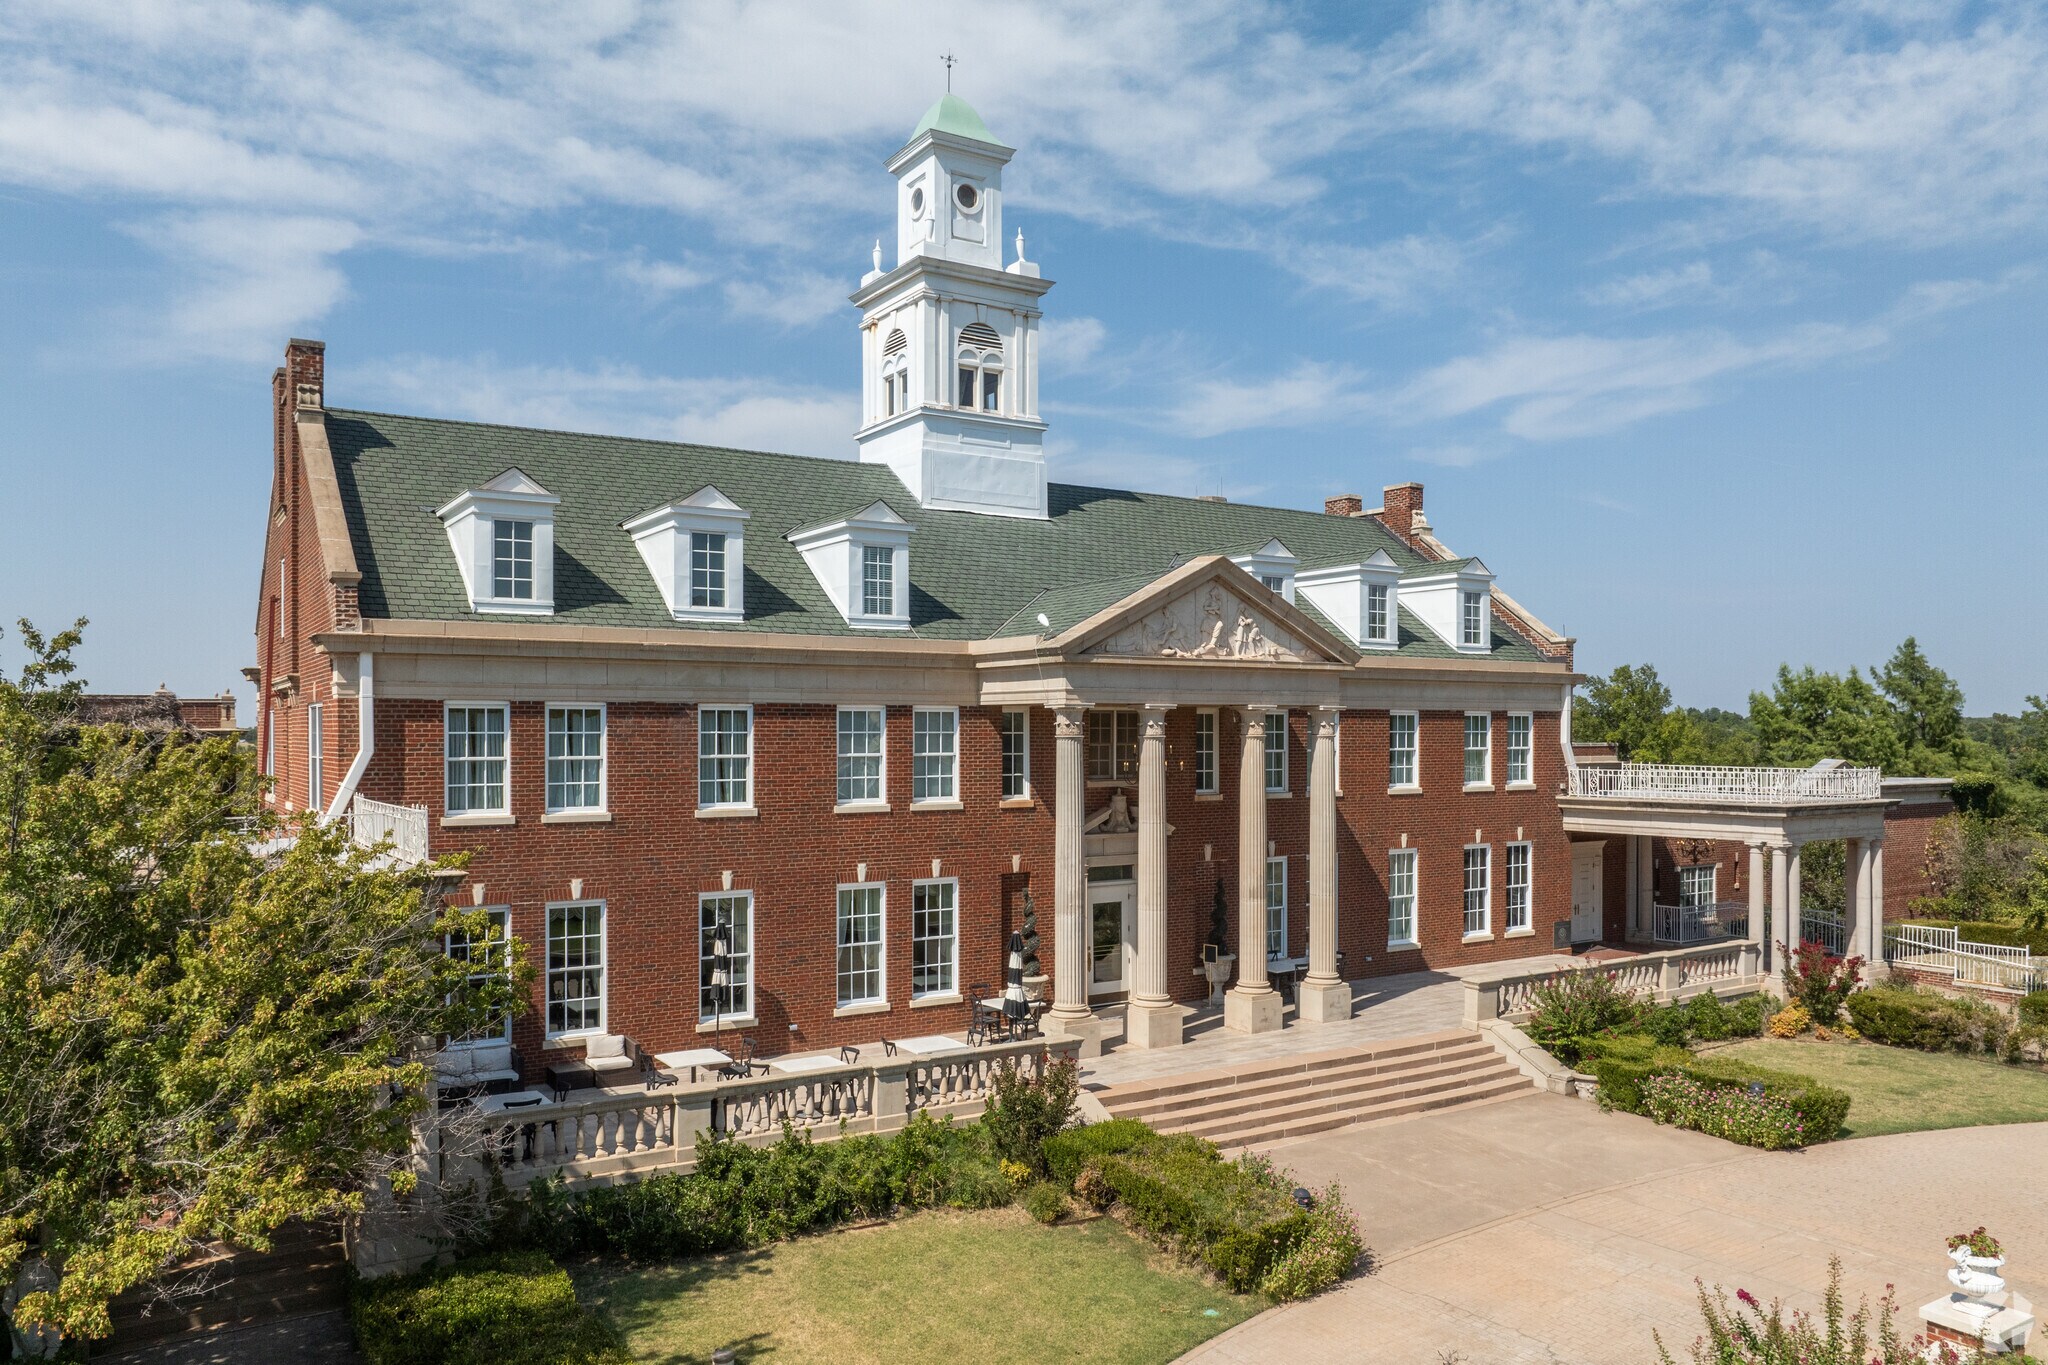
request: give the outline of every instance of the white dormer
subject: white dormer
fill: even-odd
[[[1395,650],[1399,643],[1400,569],[1384,550],[1379,550],[1361,563],[1302,571],[1296,576],[1297,591],[1342,629],[1351,642],[1361,649]]]
[[[1490,654],[1492,637],[1491,586],[1494,577],[1480,560],[1475,558],[1422,566],[1405,572],[1400,581],[1401,602],[1456,651],[1472,654]]]
[[[1231,555],[1231,562],[1290,603],[1295,602],[1298,559],[1279,539],[1272,539],[1252,553]]]
[[[908,539],[913,527],[880,499],[850,516],[791,532],[787,538],[800,552],[830,600],[850,626],[868,629],[909,629]]]
[[[446,529],[473,610],[480,613],[545,615],[553,612],[553,513],[560,500],[516,467],[508,469],[476,489],[463,492],[436,512]]]
[[[658,584],[672,616],[679,621],[723,622],[744,620],[744,528],[749,515],[713,486],[707,485],[688,496],[623,523]]]

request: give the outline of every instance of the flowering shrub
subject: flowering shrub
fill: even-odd
[[[1593,1038],[1634,1024],[1643,1013],[1643,1003],[1603,971],[1574,970],[1534,987],[1534,1013],[1525,1029],[1531,1038],[1569,1065],[1576,1065]]]
[[[1684,1075],[1657,1075],[1647,1078],[1640,1087],[1645,1112],[1659,1123],[1696,1130],[1743,1144],[1770,1150],[1802,1146],[1808,1141],[1805,1121],[1791,1100],[1770,1091],[1760,1083],[1751,1087],[1719,1086]]]
[[[1768,1035],[1775,1038],[1791,1038],[1803,1033],[1811,1023],[1811,1015],[1802,1005],[1792,1004],[1770,1016],[1767,1025]]]
[[[1821,943],[1808,940],[1801,943],[1795,951],[1781,942],[1785,963],[1783,979],[1789,999],[1804,1007],[1815,1023],[1832,1026],[1839,1016],[1843,1002],[1855,988],[1864,960],[1860,957],[1843,958],[1831,955]]]
[[[1691,1359],[1698,1365],[1920,1365],[1924,1343],[1901,1339],[1895,1319],[1898,1313],[1895,1297],[1889,1286],[1877,1306],[1873,1344],[1871,1306],[1866,1298],[1845,1318],[1841,1286],[1841,1261],[1836,1257],[1830,1259],[1830,1275],[1820,1323],[1804,1312],[1793,1312],[1788,1319],[1780,1302],[1774,1300],[1767,1309],[1747,1290],[1736,1291],[1740,1307],[1732,1307],[1724,1290],[1699,1288],[1699,1302],[1705,1331],[1691,1345]],[[1653,1332],[1662,1365],[1676,1365],[1660,1334]]]
[[[1355,1219],[1345,1203],[1340,1185],[1332,1183],[1317,1195],[1306,1234],[1270,1268],[1259,1286],[1262,1292],[1277,1302],[1305,1298],[1322,1291],[1349,1274],[1364,1253],[1364,1245]]]
[[[1980,1224],[1973,1232],[1952,1234],[1946,1241],[1947,1249],[1952,1252],[1967,1247],[1970,1255],[1983,1258],[1997,1258],[2003,1255],[2001,1244],[1989,1234],[1986,1228]]]

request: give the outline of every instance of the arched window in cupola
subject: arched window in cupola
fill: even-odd
[[[960,329],[957,357],[958,407],[994,412],[1000,410],[1003,355],[1001,339],[991,326],[976,321]]]
[[[882,386],[882,415],[886,417],[907,411],[910,406],[909,375],[907,360],[907,338],[902,328],[891,329],[885,341],[881,368]]]

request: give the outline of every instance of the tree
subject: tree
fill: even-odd
[[[1901,740],[1908,750],[1917,747],[1940,752],[1954,751],[1962,737],[1963,692],[1950,675],[1932,664],[1911,636],[1906,637],[1886,664],[1872,672],[1878,687],[1890,703]]]
[[[1906,752],[1888,703],[1853,666],[1846,677],[1816,671],[1810,665],[1796,673],[1787,665],[1780,666],[1772,693],[1751,693],[1750,718],[1763,761],[1774,766],[1807,766],[1826,757],[1838,757],[1855,764],[1898,774],[1904,766]]]
[[[381,1178],[400,1182],[435,1038],[477,1030],[522,999],[527,974],[513,943],[498,948],[506,972],[478,978],[440,950],[446,933],[486,934],[481,914],[444,907],[433,868],[396,867],[309,816],[281,824],[253,798],[261,788],[245,753],[230,739],[198,741],[73,722],[72,651],[84,622],[49,640],[22,623],[31,661],[14,681],[0,674],[0,1281],[24,1290],[10,1326],[49,1326],[75,1337],[105,1334],[109,1300],[215,1240],[262,1249],[283,1222],[353,1212]]]
[[[1589,742],[1613,742],[1621,759],[1635,761],[1656,761],[1640,755],[1647,748],[1660,748],[1659,737],[1672,706],[1672,691],[1660,680],[1653,664],[1622,665],[1606,676],[1588,678],[1583,694],[1574,700],[1573,737]]]

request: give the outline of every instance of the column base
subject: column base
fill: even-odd
[[[1112,1022],[1092,1013],[1065,1018],[1050,1012],[1041,1020],[1045,1034],[1080,1039],[1082,1044],[1079,1053],[1080,1058],[1096,1058],[1102,1055],[1102,1041],[1105,1035],[1113,1030]]]
[[[1283,1001],[1278,992],[1268,985],[1254,990],[1238,987],[1232,989],[1226,994],[1224,1009],[1224,1028],[1237,1032],[1255,1034],[1280,1030],[1283,1026]]]
[[[1176,1004],[1143,1004],[1134,1001],[1126,1009],[1125,1044],[1137,1048],[1148,1049],[1179,1046],[1183,1043],[1185,1008]]]
[[[1336,980],[1326,983],[1305,979],[1297,990],[1298,1017],[1305,1022],[1331,1023],[1348,1021],[1352,1017],[1353,995],[1348,981]]]

